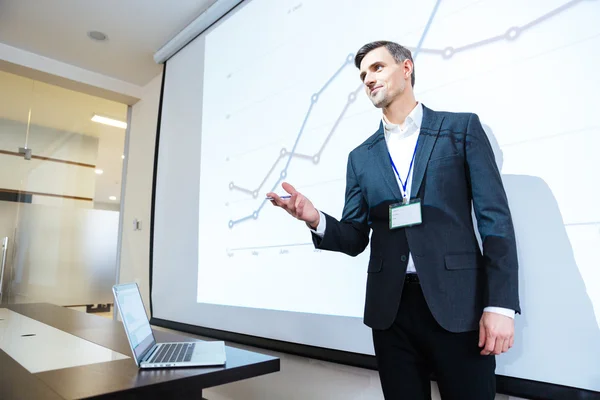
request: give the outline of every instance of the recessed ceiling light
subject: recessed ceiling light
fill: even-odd
[[[107,35],[102,32],[96,31],[89,31],[87,34],[90,38],[96,41],[103,41],[107,40]]]
[[[95,172],[96,174],[101,175],[103,174],[103,170],[101,169],[96,169]]]
[[[96,122],[116,127],[124,129],[128,128],[127,127],[127,123],[123,121],[118,120],[94,114],[91,120],[95,122]]]
[[[114,201],[117,199],[116,196],[111,196],[110,195],[109,200]]]
[[[125,155],[121,155],[123,156],[120,158],[125,159]]]

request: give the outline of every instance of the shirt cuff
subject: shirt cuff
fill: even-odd
[[[515,311],[510,309],[498,307],[486,307],[485,309],[484,307],[484,312],[488,312],[497,313],[514,319]]]
[[[320,219],[319,223],[316,229],[312,229],[307,223],[307,225],[311,231],[321,238],[323,238],[325,231],[326,223],[326,219],[324,215],[321,211],[319,211]]]

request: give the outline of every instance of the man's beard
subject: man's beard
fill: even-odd
[[[388,96],[386,96],[384,92],[382,96],[381,97],[379,92],[375,96],[371,96],[370,98],[373,104],[376,108],[383,108],[387,107],[390,103]],[[380,89],[381,92],[384,89]]]
[[[401,96],[404,91],[404,84],[400,88],[396,89],[389,90],[389,88],[383,88],[378,91],[375,96],[369,96],[373,104],[377,108],[385,108],[389,106],[397,97]]]

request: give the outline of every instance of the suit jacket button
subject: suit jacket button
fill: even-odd
[[[407,260],[407,257],[404,255],[401,256],[401,261],[404,262]]]

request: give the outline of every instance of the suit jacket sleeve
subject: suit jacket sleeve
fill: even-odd
[[[313,233],[312,238],[316,248],[325,250],[338,251],[353,256],[360,254],[366,247],[369,241],[369,229],[367,221],[368,217],[368,207],[360,187],[352,160],[352,155],[348,156],[345,198],[345,203],[341,221],[323,212],[326,218],[326,226],[324,236],[321,238]]]
[[[467,128],[466,143],[467,176],[472,195],[474,212],[477,219],[477,223],[482,242],[483,258],[486,280],[486,306],[509,308],[520,314],[518,290],[518,264],[515,235],[507,198],[491,146],[477,115],[472,114],[469,119]]]

